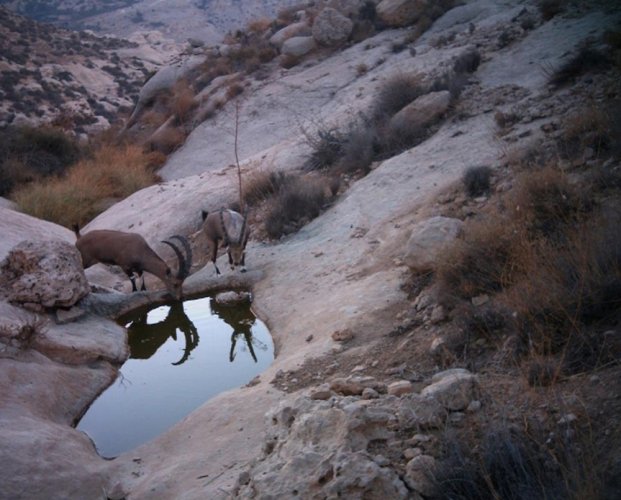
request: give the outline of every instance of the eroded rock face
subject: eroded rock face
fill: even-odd
[[[6,298],[9,302],[17,304],[34,311],[42,311],[48,308],[62,307],[67,308],[72,306],[89,293],[90,289],[82,267],[81,258],[75,246],[63,241],[52,240],[48,241],[23,241],[14,247],[0,265],[0,283]]]
[[[344,397],[335,407],[326,401],[314,401],[301,396],[293,402],[285,403],[266,416],[270,432],[265,448],[265,458],[250,471],[240,475],[237,495],[242,498],[289,498],[304,491],[305,498],[408,498],[406,486],[394,470],[377,461],[366,450],[370,441],[390,439],[394,433],[389,429],[396,420],[392,412],[382,407],[369,407]]]

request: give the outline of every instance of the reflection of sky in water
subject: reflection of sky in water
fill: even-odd
[[[248,308],[220,308],[208,298],[185,301],[182,309],[173,314],[169,306],[162,306],[148,312],[145,327],[138,326],[135,332],[130,331],[130,345],[145,341],[147,351],[158,350],[147,359],[130,359],[121,367],[121,375],[93,404],[77,426],[91,436],[102,456],[112,457],[137,446],[160,434],[207,400],[223,391],[244,385],[270,365],[273,359],[273,342],[265,325],[253,317]],[[196,327],[198,338],[183,334],[190,327]],[[143,346],[134,349],[138,357],[145,357]],[[186,336],[193,342],[191,351],[186,345]],[[250,350],[246,338],[253,343]],[[252,350],[256,356],[257,362],[253,359]]]

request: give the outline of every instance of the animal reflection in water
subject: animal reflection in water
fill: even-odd
[[[149,359],[170,338],[176,341],[178,329],[184,335],[185,341],[184,353],[181,358],[171,365],[181,365],[189,359],[192,352],[199,344],[199,334],[195,325],[185,313],[182,302],[175,302],[170,306],[167,316],[162,320],[155,323],[147,323],[147,312],[127,324],[128,340],[132,359]],[[266,351],[268,346],[252,336],[251,328],[256,320],[248,307],[226,307],[217,304],[214,299],[210,299],[210,305],[211,311],[232,328],[231,341],[231,347],[229,353],[229,361],[233,362],[236,356],[236,348],[239,337],[243,338],[255,363],[257,359],[255,348]]]

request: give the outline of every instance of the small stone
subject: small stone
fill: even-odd
[[[65,324],[76,321],[86,315],[86,311],[78,307],[72,307],[69,309],[56,309],[56,322],[59,324]]]
[[[577,420],[577,418],[575,414],[571,413],[565,415],[558,420],[558,424],[561,425],[568,425],[572,423]]]
[[[422,450],[419,448],[408,448],[403,451],[403,456],[408,460],[410,460],[417,456],[422,455]]]
[[[315,400],[327,400],[331,397],[333,393],[327,385],[322,385],[322,386],[312,389],[310,395],[310,399]]]
[[[312,335],[307,336],[305,340],[306,342],[310,342],[313,340],[314,336],[311,334]]]
[[[489,296],[485,294],[479,296],[471,298],[471,303],[476,307],[483,305],[489,301]]]
[[[478,400],[474,400],[472,401],[471,401],[466,409],[467,413],[473,413],[478,412],[481,408],[481,402]]]
[[[338,330],[332,333],[332,338],[334,341],[341,342],[346,342],[354,338],[354,334],[348,329],[344,329],[346,330]]]
[[[398,396],[405,394],[412,393],[414,389],[412,383],[407,380],[401,380],[392,383],[388,385],[388,394]]]
[[[363,399],[375,399],[379,398],[379,393],[375,390],[369,387],[367,387],[363,389],[362,396]]]

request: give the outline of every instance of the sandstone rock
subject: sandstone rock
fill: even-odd
[[[306,22],[298,22],[289,25],[281,29],[274,34],[270,38],[270,43],[278,48],[282,47],[285,41],[292,37],[305,36],[311,35],[311,29]]]
[[[340,394],[347,395],[361,395],[364,389],[364,386],[358,382],[348,379],[335,379],[330,385],[331,390]]]
[[[312,389],[310,393],[310,398],[314,400],[326,400],[330,398],[333,394],[328,385],[325,384],[317,388]]]
[[[447,415],[445,408],[441,405],[439,401],[431,397],[426,397],[413,393],[402,397],[397,408],[397,415],[399,427],[406,430],[415,428],[426,429],[439,428],[443,425]]]
[[[438,252],[448,244],[456,239],[462,230],[463,222],[457,219],[449,218],[440,216],[436,216],[422,221],[415,225],[406,246],[404,258],[406,265],[415,271],[425,271],[432,270],[435,266],[435,261],[438,256]]]
[[[205,56],[192,56],[176,64],[165,66],[158,70],[145,84],[140,91],[136,105],[124,128],[130,128],[137,120],[147,105],[161,92],[170,90],[177,81],[182,78],[205,61]]]
[[[451,101],[451,97],[450,92],[443,90],[426,94],[419,97],[406,106],[393,116],[388,125],[393,129],[398,131],[403,130],[413,131],[418,130],[423,130],[436,122],[447,111]]]
[[[379,19],[387,25],[396,27],[409,25],[416,21],[425,11],[428,7],[429,2],[426,0],[382,0],[377,6],[376,10]]]
[[[366,0],[329,0],[325,6],[336,10],[345,16],[351,18],[357,16],[362,6],[365,4]]]
[[[229,307],[234,307],[242,304],[246,304],[252,302],[252,296],[250,292],[243,291],[239,292],[231,291],[223,292],[216,295],[215,300],[218,305]]]
[[[0,281],[5,295],[8,301],[36,311],[42,311],[48,308],[60,307],[67,308],[72,306],[89,293],[90,289],[83,270],[80,255],[75,246],[63,241],[54,240],[50,241],[24,241],[13,248],[9,254],[0,264]]]
[[[440,374],[436,374],[437,378],[432,384],[426,387],[421,391],[421,395],[430,397],[436,399],[449,411],[458,411],[466,409],[471,401],[475,398],[475,392],[478,386],[477,376],[465,370],[449,370]]]
[[[330,46],[336,46],[342,44],[348,39],[353,27],[353,22],[333,8],[324,8],[318,15],[315,20],[312,27],[312,34],[315,40],[319,45]]]
[[[420,455],[415,457],[406,464],[405,480],[410,488],[426,497],[431,496],[434,492],[434,481],[436,469],[436,461],[432,456],[426,455]]]
[[[315,40],[312,36],[297,36],[287,39],[283,44],[281,50],[282,54],[300,57],[310,52],[315,49],[316,45]]]
[[[413,392],[413,386],[411,382],[407,380],[401,380],[392,383],[388,385],[388,394],[392,395],[399,396]]]
[[[345,330],[338,330],[332,333],[332,338],[334,341],[341,342],[346,342],[354,338],[354,334],[351,330],[347,329],[343,329]]]

